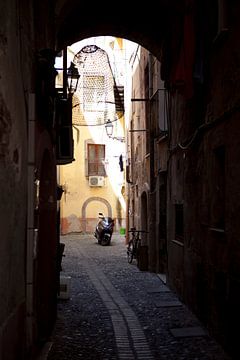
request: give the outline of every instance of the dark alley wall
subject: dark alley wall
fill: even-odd
[[[30,49],[21,44],[25,39],[25,32],[21,38],[19,29],[20,13],[14,4],[10,2],[1,5],[0,38],[0,184],[1,188],[0,217],[1,240],[0,245],[0,293],[0,358],[5,359],[7,353],[10,359],[15,359],[19,353],[21,357],[24,351],[25,341],[23,329],[26,323],[25,310],[25,268],[26,264],[25,253],[25,245],[27,213],[27,124],[26,103],[27,99],[26,88],[31,86],[31,77],[26,79],[26,74],[31,72],[31,60],[23,63],[23,57],[31,59]],[[22,19],[25,30],[29,32],[29,41],[31,42],[32,33],[26,22]],[[31,17],[27,9],[25,15]],[[14,334],[11,338],[8,334]]]
[[[239,338],[234,329],[233,324],[237,325],[239,321],[239,313],[238,309],[240,289],[239,246],[239,224],[238,220],[240,195],[238,178],[240,174],[238,159],[240,154],[239,141],[239,83],[240,78],[239,65],[240,50],[237,45],[240,29],[236,14],[240,10],[235,1],[235,7],[229,5],[227,9],[227,27],[220,32],[209,31],[205,39],[205,45],[204,76],[200,84],[195,78],[192,97],[187,97],[184,87],[178,86],[173,89],[172,96],[171,135],[170,147],[172,151],[169,164],[168,219],[168,276],[170,284],[175,288],[182,298],[198,315],[211,330],[218,339],[236,359],[239,355],[238,346]],[[181,206],[183,210],[183,223],[184,233],[182,237],[176,238],[176,227],[179,219],[178,210]]]
[[[36,77],[39,72],[38,52],[42,49],[54,47],[53,26],[53,13],[49,10],[51,21],[47,23],[48,8],[51,8],[51,2],[47,1],[39,7],[34,1],[11,1],[0,5],[0,143],[0,183],[2,190],[0,205],[0,227],[1,231],[0,252],[0,287],[1,291],[0,304],[0,356],[1,360],[10,359],[26,359],[32,355],[35,347],[40,338],[36,299],[37,295],[37,288],[36,277],[39,277],[38,227],[35,216],[36,200],[36,174],[40,175],[41,157],[47,145],[53,158],[53,147],[49,132],[43,125],[36,126],[36,121],[41,117],[37,113],[37,93],[38,89]],[[53,208],[52,225],[54,229],[48,233],[56,249],[55,211]],[[55,160],[49,165],[53,174],[52,180],[54,185],[52,190],[53,204],[55,200]],[[41,290],[48,298],[47,303],[53,302],[46,290],[46,280]],[[48,334],[53,327],[52,314],[47,320]],[[50,263],[48,275],[56,273],[56,266]],[[56,289],[56,275],[53,283],[50,276],[51,287]],[[52,309],[56,308],[56,291],[55,291]],[[52,252],[55,257],[56,250]]]
[[[54,78],[54,61],[56,52],[77,40],[92,36],[103,35],[120,36],[137,42],[146,48],[161,61],[161,79],[171,94],[170,125],[167,144],[158,146],[159,153],[164,152],[164,171],[157,180],[149,175],[153,169],[154,149],[140,170],[147,174],[148,180],[138,192],[142,198],[147,216],[156,208],[155,227],[152,231],[153,241],[150,251],[150,269],[157,272],[161,269],[166,271],[169,284],[196,313],[234,358],[239,358],[239,334],[236,330],[239,324],[240,280],[239,207],[240,201],[239,168],[240,146],[239,109],[240,77],[239,22],[240,6],[237,0],[225,1],[160,1],[158,11],[151,6],[140,6],[137,1],[130,11],[126,1],[119,4],[119,12],[114,8],[75,0],[57,1],[12,1],[0,4],[0,184],[2,188],[0,206],[0,227],[1,233],[0,250],[0,360],[25,360],[35,355],[35,349],[47,339],[53,327],[56,314],[57,250],[58,244],[56,206],[56,134],[54,126],[55,100]],[[159,240],[161,225],[161,195],[165,200],[167,191],[167,255],[162,261]],[[225,15],[218,17],[218,4],[226,4]],[[194,54],[198,56],[197,68],[192,67]],[[141,210],[135,208],[137,218],[141,220]],[[191,14],[194,7],[196,22],[192,22]],[[182,66],[184,62],[187,72],[183,75]],[[197,46],[192,48],[194,38]]]
[[[129,186],[130,222],[141,228],[146,225],[138,220],[141,209],[140,194],[145,193],[144,182],[150,186],[147,192],[148,205],[146,211],[150,232],[148,242],[149,270],[167,274],[167,282],[178,294],[181,299],[195,312],[208,328],[234,358],[239,358],[238,342],[239,338],[231,324],[237,325],[239,318],[238,304],[240,291],[239,254],[239,228],[238,221],[240,193],[238,178],[240,170],[237,159],[239,155],[239,50],[237,43],[240,30],[237,18],[240,9],[236,0],[228,4],[224,2],[214,3],[187,1],[184,16],[176,17],[169,27],[159,60],[161,64],[161,77],[165,82],[165,89],[169,92],[170,124],[167,134],[167,153],[165,137],[154,132],[158,125],[152,116],[150,126],[152,147],[147,154],[137,137],[131,142],[131,166]],[[144,98],[149,86],[143,78],[150,65],[142,56],[135,74],[140,80],[134,83],[133,97]],[[167,255],[164,248],[165,242],[161,234],[166,219],[163,211],[165,199],[164,188],[165,184],[167,188]],[[132,110],[133,129],[139,126],[136,114],[141,113],[142,126],[149,121],[148,116],[139,106],[138,110]],[[157,169],[151,163],[158,163]],[[145,159],[141,159],[141,154],[145,154]],[[135,173],[136,165],[140,169]],[[146,176],[149,170],[151,177]]]

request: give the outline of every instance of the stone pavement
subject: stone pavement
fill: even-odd
[[[98,245],[95,238],[91,235],[68,235],[61,238],[61,242],[65,243],[65,250],[63,259],[61,276],[71,276],[69,299],[58,300],[58,317],[55,330],[49,343],[47,344],[48,350],[44,358],[50,360],[73,360],[77,359],[92,360],[129,360],[133,359],[144,360],[230,360],[217,343],[210,337],[206,330],[196,318],[168,287],[162,281],[157,274],[141,271],[137,268],[136,263],[128,264],[126,253],[125,237],[114,234],[111,246],[105,247]]]

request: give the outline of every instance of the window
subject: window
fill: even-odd
[[[114,85],[114,94],[115,102],[116,112],[124,112],[124,88],[125,87],[121,86]]]
[[[87,150],[88,152],[88,176],[96,175],[101,176],[106,176],[105,167],[105,145],[92,144],[88,144]]]
[[[166,89],[158,89],[155,93],[151,98],[150,107],[151,105],[151,120],[155,129],[155,134],[156,136],[160,136],[166,133],[168,129],[168,93]]]
[[[73,139],[72,126],[72,106],[71,99],[65,100],[57,98],[56,103],[56,113],[55,117],[56,123],[56,160],[58,165],[61,165],[71,163],[74,159]]]
[[[175,239],[181,242],[183,242],[184,238],[184,225],[183,208],[183,204],[175,204]]]

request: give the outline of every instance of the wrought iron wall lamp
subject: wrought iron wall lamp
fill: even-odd
[[[73,96],[77,89],[80,76],[80,75],[77,68],[73,62],[71,61],[69,68],[67,68],[67,51],[65,48],[63,51],[63,68],[56,68],[56,70],[58,70],[62,71],[63,77],[63,83],[62,88],[56,88],[58,93],[59,94],[61,98],[66,99]]]
[[[78,84],[78,83],[80,76],[78,70],[74,64],[75,63],[71,62],[70,66],[67,70],[67,75],[68,91],[70,95],[72,95],[76,92]]]
[[[108,119],[105,125],[105,127],[106,133],[108,137],[114,140],[119,140],[117,141],[125,142],[125,137],[116,137],[112,136],[113,134],[113,125],[110,119]]]

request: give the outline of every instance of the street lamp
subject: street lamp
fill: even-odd
[[[73,62],[71,62],[70,66],[67,70],[67,74],[68,90],[69,94],[72,95],[76,92],[78,84],[78,83],[80,76],[78,70],[75,66]]]
[[[123,142],[125,141],[125,138],[123,137],[114,137],[112,136],[113,132],[113,125],[111,121],[109,120],[111,119],[108,119],[105,125],[105,127],[106,133],[108,137],[114,140],[117,140]]]
[[[108,119],[105,125],[106,132],[108,136],[108,137],[112,137],[113,131],[113,126],[112,122]]]

